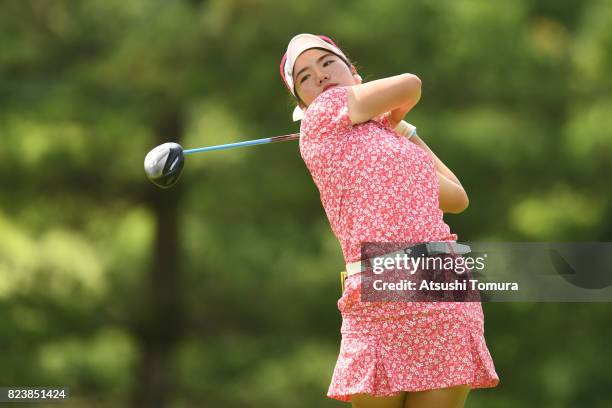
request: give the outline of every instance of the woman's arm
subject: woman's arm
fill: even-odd
[[[440,172],[444,176],[455,183],[459,186],[462,187],[462,186],[459,180],[449,168],[440,160],[423,140],[416,134],[409,139],[409,140],[422,148],[427,152],[434,158],[436,171]]]
[[[439,205],[443,212],[448,213],[461,213],[469,206],[469,200],[466,192],[458,179],[454,174],[433,152],[425,142],[416,135],[414,135],[409,140],[422,148],[435,159],[435,168],[440,187],[439,192]]]
[[[417,104],[421,96],[421,81],[417,76],[410,74],[403,74],[395,76],[381,79],[350,87],[348,94],[348,113],[352,123],[355,124],[362,123],[387,112],[396,110],[405,111],[404,114]]]
[[[463,212],[468,207],[469,203],[468,197],[463,188],[436,170],[436,174],[439,182],[439,208],[445,213],[453,213],[457,214]]]
[[[348,112],[350,120],[354,124],[365,122],[373,118],[389,112],[389,124],[396,124],[419,102],[421,95],[421,80],[416,76],[409,73],[382,79],[350,87],[348,95]],[[465,210],[469,203],[466,193],[457,178],[418,136],[414,135],[410,141],[420,146],[434,158],[436,170],[440,185],[439,196],[439,205],[443,212],[459,213]]]

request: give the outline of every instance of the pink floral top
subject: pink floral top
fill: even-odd
[[[348,115],[348,87],[335,87],[319,95],[309,106],[301,123],[300,136],[300,149],[301,155],[320,193],[321,201],[333,231],[340,242],[346,263],[360,260],[361,242],[399,242],[456,241],[457,237],[443,220],[443,213],[439,208],[438,196],[439,184],[435,171],[435,160],[420,147],[394,132],[386,119],[370,121],[353,126]]]

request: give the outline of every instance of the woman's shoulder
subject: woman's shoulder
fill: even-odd
[[[338,127],[344,127],[352,125],[348,113],[348,87],[344,86],[342,87],[334,87],[318,95],[309,106],[304,115],[301,126],[301,130],[305,131],[317,129],[318,131]]]
[[[347,102],[343,100],[347,97],[348,89],[352,86],[335,86],[326,91],[323,92],[316,97],[313,101],[310,106],[324,103],[328,103],[336,101],[339,102]]]

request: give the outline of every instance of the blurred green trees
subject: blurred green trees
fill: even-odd
[[[612,168],[612,4],[609,0],[488,2],[483,0],[308,2],[213,0],[209,1],[109,0],[5,0],[0,5],[0,319],[2,359],[0,385],[69,386],[73,396],[66,406],[168,406],[277,407],[344,406],[325,397],[339,346],[338,273],[344,267],[340,249],[328,226],[316,189],[293,142],[213,153],[188,159],[182,181],[171,191],[158,190],[144,178],[142,164],[145,153],[160,142],[177,141],[189,148],[296,132],[289,99],[278,74],[278,63],[290,37],[299,32],[325,33],[335,39],[357,65],[366,80],[410,71],[423,79],[423,98],[408,118],[431,147],[458,174],[471,199],[466,212],[446,218],[461,240],[606,241],[612,237],[612,196],[608,181]],[[608,304],[485,304],[487,340],[502,382],[496,389],[473,391],[469,407],[549,406],[564,407],[612,405],[609,343],[612,319]]]

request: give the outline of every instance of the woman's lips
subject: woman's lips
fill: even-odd
[[[324,92],[333,87],[337,86],[339,84],[330,84],[324,87],[322,92]]]

